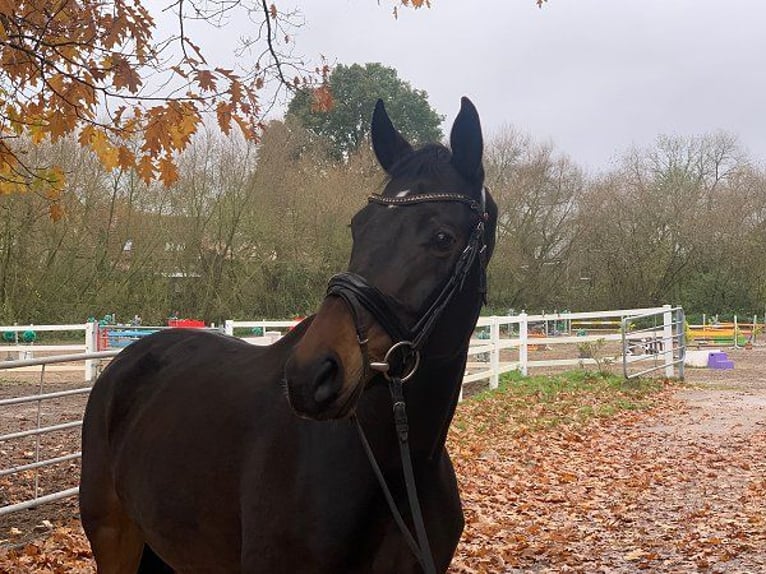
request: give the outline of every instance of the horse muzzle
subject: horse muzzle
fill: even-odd
[[[376,373],[368,368],[369,357],[362,350],[368,343],[361,347],[355,326],[346,304],[338,297],[327,297],[308,330],[297,344],[284,369],[284,381],[290,406],[300,417],[318,420],[347,418],[354,413],[356,405],[367,383]],[[374,341],[370,348],[388,345],[390,340],[381,329],[374,330],[370,334]]]
[[[333,353],[327,353],[307,361],[302,361],[293,355],[286,364],[284,376],[287,392],[287,397],[291,407],[301,417],[317,420],[342,418],[348,415],[348,408],[343,400],[345,375],[343,366],[339,358]]]

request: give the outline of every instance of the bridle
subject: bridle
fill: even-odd
[[[393,411],[410,510],[417,537],[417,543],[399,511],[358,419],[354,418],[363,446],[395,520],[409,546],[426,574],[435,574],[435,567],[418,499],[408,440],[409,429],[403,392],[403,384],[411,379],[419,368],[421,351],[439,319],[456,293],[462,290],[466,279],[475,262],[479,261],[480,291],[484,303],[486,292],[487,245],[485,235],[485,226],[488,219],[486,208],[486,189],[482,188],[480,202],[456,193],[434,193],[392,197],[380,195],[371,195],[367,202],[388,207],[405,207],[428,202],[458,202],[465,205],[478,216],[464,249],[456,262],[451,274],[426,309],[422,311],[413,326],[408,328],[398,319],[394,302],[357,273],[345,272],[337,274],[329,280],[327,295],[337,296],[344,300],[352,314],[365,368],[381,373],[388,382],[393,404]],[[370,313],[390,337],[393,343],[381,362],[369,362],[367,346],[368,341],[361,318],[363,309]]]
[[[420,353],[434,327],[455,294],[460,291],[473,264],[478,258],[480,262],[480,294],[486,296],[486,253],[485,226],[488,216],[486,209],[486,190],[482,188],[480,202],[461,194],[449,193],[435,193],[398,197],[371,195],[367,202],[390,207],[404,207],[430,202],[456,202],[464,204],[477,215],[477,220],[467,242],[466,246],[456,262],[452,272],[428,307],[419,314],[419,318],[412,327],[405,327],[399,319],[395,303],[387,296],[366,281],[365,277],[349,272],[338,273],[330,279],[326,295],[340,296],[351,310],[360,344],[366,346],[366,338],[361,320],[361,309],[368,311],[389,335],[394,343],[383,362],[368,365],[374,370],[393,376],[392,367],[388,361],[393,350],[407,350],[418,363]],[[409,373],[396,373],[405,383],[414,374],[414,367]]]

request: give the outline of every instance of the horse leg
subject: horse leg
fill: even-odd
[[[81,479],[80,500],[81,521],[91,546],[98,570],[98,574],[172,574],[173,570],[158,557],[146,543],[140,529],[125,511],[112,485],[111,475],[103,466],[87,464],[90,460],[86,458]]]
[[[125,510],[116,492],[112,475],[108,468],[106,449],[101,436],[94,436],[92,429],[86,425],[83,434],[83,452],[80,487],[80,512],[82,525],[89,540],[97,566],[98,574],[136,574],[140,565],[145,542],[141,531]]]
[[[145,544],[140,530],[121,508],[115,496],[115,502],[99,509],[97,514],[88,512],[82,502],[82,520],[84,529],[90,541],[94,557],[96,561],[98,574],[138,574]]]

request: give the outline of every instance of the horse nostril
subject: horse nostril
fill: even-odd
[[[336,398],[341,388],[341,378],[339,375],[340,370],[338,363],[334,358],[329,357],[320,363],[314,379],[314,400],[319,404],[325,404]]]

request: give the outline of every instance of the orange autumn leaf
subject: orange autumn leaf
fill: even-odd
[[[90,147],[96,154],[99,160],[106,170],[111,170],[117,168],[119,164],[119,155],[118,150],[109,140],[106,134],[101,130],[94,130],[93,134],[90,140]]]
[[[216,87],[216,83],[215,76],[211,71],[207,70],[196,70],[196,80],[201,89],[208,92],[215,91]]]
[[[147,155],[142,155],[136,167],[138,175],[144,182],[148,184],[154,179],[155,175],[155,167],[151,156]]]
[[[126,170],[133,168],[135,165],[135,153],[123,145],[118,147],[118,164],[121,169]]]
[[[177,181],[179,176],[176,164],[169,158],[164,157],[159,160],[159,175],[160,179],[167,188]]]
[[[311,110],[314,112],[328,112],[334,107],[334,100],[330,89],[328,85],[323,85],[313,91]]]
[[[235,80],[232,81],[229,89],[229,93],[231,94],[231,99],[232,103],[237,103],[241,101],[243,97],[244,92],[243,91],[243,87],[240,81]]]
[[[224,102],[220,102],[216,109],[218,124],[222,132],[227,135],[230,133],[232,117],[232,109],[231,104]]]
[[[141,79],[136,69],[123,57],[119,55],[113,55],[111,70],[113,77],[113,84],[116,89],[127,88],[129,92],[136,93],[142,84]]]

